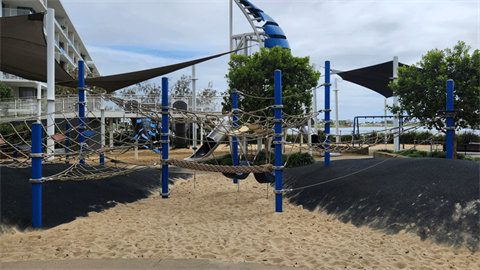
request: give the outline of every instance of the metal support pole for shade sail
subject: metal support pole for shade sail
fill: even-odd
[[[336,136],[336,143],[339,143],[340,141],[339,128],[338,111],[339,111],[338,106],[338,78],[335,78],[335,90],[334,88],[335,96],[335,118]]]
[[[168,182],[168,163],[169,155],[168,157],[169,151],[169,129],[168,124],[169,126],[168,117],[168,78],[164,77],[162,79],[162,130],[161,134],[162,152],[162,158],[161,162],[162,166],[162,191],[161,196],[166,199],[170,195],[169,191]]]
[[[51,8],[47,8],[47,22],[46,20],[47,27],[47,150],[48,160],[50,161],[54,159],[54,141],[52,137],[55,133],[55,66],[55,27],[55,10]]]
[[[196,80],[197,80],[195,76],[195,65],[193,65],[192,68],[192,79],[191,77],[192,83],[192,109],[195,114],[196,112]],[[192,125],[193,130],[192,135],[193,133],[193,150],[194,152],[197,148],[197,127],[196,122],[194,122]],[[197,121],[196,120],[196,116],[194,116],[194,121]]]
[[[398,62],[398,56],[394,56],[393,61],[393,82],[397,82],[398,78],[397,76]],[[396,113],[394,119],[394,127],[396,132],[398,132],[397,134],[399,134],[399,123],[398,113]],[[399,151],[400,149],[399,139],[399,135],[398,135],[394,137],[394,151]],[[397,96],[393,96],[393,104],[394,106],[398,106],[398,100]]]

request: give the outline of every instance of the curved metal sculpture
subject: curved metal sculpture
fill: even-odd
[[[231,34],[230,39],[231,48],[233,51],[233,43],[236,42],[236,49],[244,48],[244,54],[247,55],[248,49],[248,41],[258,42],[263,47],[272,48],[276,46],[280,46],[285,49],[291,49],[285,34],[276,21],[263,11],[254,5],[250,1],[244,0],[231,0],[236,3],[249,22],[253,30],[253,32],[234,35]]]

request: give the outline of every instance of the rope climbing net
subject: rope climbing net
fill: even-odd
[[[138,102],[91,92],[90,95],[96,95],[121,107],[124,114],[134,114],[141,118],[149,119],[150,130],[139,132],[131,130],[120,130],[106,124],[98,110],[88,109],[85,114],[87,120],[82,123],[78,114],[78,103],[63,107],[52,114],[45,114],[14,121],[0,121],[0,167],[26,168],[31,166],[30,150],[32,146],[31,135],[32,131],[31,126],[33,122],[41,123],[44,136],[42,142],[44,163],[69,163],[70,167],[61,173],[44,177],[41,181],[62,180],[86,180],[99,179],[159,166],[159,162],[154,161],[130,163],[125,155],[135,149],[146,148],[160,154],[159,143],[161,135],[157,126],[161,124],[162,110],[168,109],[169,122],[177,124],[189,124],[194,123],[203,128],[226,136],[226,139],[217,143],[229,143],[231,137],[235,137],[247,143],[261,139],[273,141],[274,131],[273,105],[259,110],[247,112],[238,109],[225,114],[205,112],[196,112],[169,107],[162,107],[157,104]],[[328,134],[323,141],[310,144],[315,151],[322,152],[346,152],[381,143],[405,132],[417,129],[425,123],[418,123],[402,130],[390,129],[387,133],[378,136],[370,134],[358,139],[340,142],[327,142]],[[233,168],[210,167],[194,162],[172,160],[170,164],[193,169],[231,173],[271,172],[271,166],[244,166]],[[324,110],[297,115],[289,115],[283,112],[281,123],[284,130],[298,130],[302,126],[307,125],[308,120],[317,117]],[[47,135],[48,128],[45,119],[55,117],[54,125],[55,135]],[[291,143],[290,153],[308,148],[307,144],[302,145]],[[168,133],[171,138],[189,141],[193,138],[172,133]],[[79,142],[80,135],[85,138],[84,142]],[[240,148],[241,152],[245,155],[245,149]],[[102,134],[101,129],[107,130]],[[300,136],[300,131],[295,135]]]

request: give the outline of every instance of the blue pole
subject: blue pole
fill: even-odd
[[[454,113],[448,113],[448,111],[453,111],[454,109],[454,95],[453,97],[454,89],[454,81],[450,79],[450,80],[447,81],[447,102],[446,106],[447,112],[446,127],[447,125],[446,144],[446,158],[449,159],[453,159],[453,150],[454,122]]]
[[[85,142],[85,138],[83,134],[85,131],[85,92],[84,85],[85,87],[84,80],[84,62],[79,60],[78,65],[78,86],[79,108],[79,127],[80,131],[79,138],[80,152],[84,152],[85,150],[84,144]],[[85,164],[85,160],[83,158],[80,160],[80,164]]]
[[[65,141],[66,149],[66,153],[69,153],[70,141],[70,124],[68,123],[66,123],[66,131],[67,129],[66,136],[66,143]],[[69,164],[69,155],[67,155],[66,158],[66,164]]]
[[[238,111],[238,97],[237,90],[233,88],[232,93],[232,99],[233,119],[233,127],[235,131],[238,125],[238,115],[237,117]],[[233,166],[238,166],[238,144],[237,137],[233,135],[232,142],[232,150],[233,162]],[[233,179],[233,184],[238,184],[238,179]]]
[[[282,147],[282,136],[283,138],[282,129],[282,80],[282,74],[280,70],[275,70],[274,77],[274,103],[275,107],[274,111],[275,121],[274,119],[275,125],[274,127],[275,131],[275,139],[274,143],[275,147],[275,164],[274,168],[275,172],[275,212],[283,212],[283,206],[282,201],[283,193],[282,176],[283,172]]]
[[[168,78],[163,76],[162,81],[162,131],[161,135],[162,151],[162,191],[161,195],[165,200],[170,195],[169,191],[168,182],[168,161],[169,155],[168,157],[169,149],[169,131],[168,124],[169,126],[168,117]]]
[[[31,151],[32,155],[32,178],[29,180],[32,184],[32,223],[33,227],[42,227],[42,140],[43,132],[41,124],[38,122],[33,124],[32,125],[32,147]]]
[[[326,61],[325,64],[325,118],[325,132],[326,138],[325,153],[324,162],[325,166],[331,165],[330,164],[330,151],[329,153],[330,144],[329,146],[330,140],[329,136],[330,132],[330,61]]]

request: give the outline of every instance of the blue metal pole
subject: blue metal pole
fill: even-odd
[[[237,91],[236,89],[232,89],[232,99],[233,119],[233,127],[235,131],[238,125],[238,115],[237,117],[238,111],[238,96]],[[237,137],[233,135],[232,142],[232,150],[233,162],[233,166],[238,166],[238,144]],[[238,184],[238,179],[233,179],[233,184]]]
[[[454,81],[450,79],[450,80],[447,81],[447,102],[446,106],[447,112],[446,127],[447,125],[446,144],[446,158],[449,159],[453,159],[453,150],[454,122],[454,113],[448,113],[448,111],[453,111],[454,109]]]
[[[32,124],[32,147],[31,151],[32,155],[32,178],[29,180],[32,184],[32,223],[33,227],[42,227],[42,135],[43,131],[42,126],[39,122]]]
[[[70,149],[69,150],[70,144],[70,125],[68,122],[66,125],[66,143],[65,141],[66,149],[66,153],[69,153]],[[66,158],[66,164],[69,164],[69,155],[67,155]]]
[[[79,127],[80,131],[79,138],[80,152],[84,152],[85,150],[84,143],[85,145],[85,138],[83,134],[85,131],[85,92],[84,85],[85,87],[84,80],[84,62],[79,60],[78,65],[78,86],[79,108]],[[85,160],[83,158],[80,160],[80,164],[85,164]]]
[[[275,172],[275,212],[283,212],[283,205],[282,201],[283,197],[282,191],[283,193],[282,177],[283,171],[282,148],[282,137],[283,139],[282,129],[282,74],[280,70],[275,70],[274,77],[274,103],[275,107],[274,112],[274,118],[275,139],[274,143],[275,147],[275,164],[274,168]]]
[[[330,132],[330,61],[326,61],[325,64],[325,124],[325,129],[326,143],[325,148],[324,165],[326,166],[330,165],[330,144],[329,146],[330,140],[329,136]]]
[[[162,151],[162,191],[161,195],[165,200],[170,195],[169,191],[168,182],[168,169],[169,137],[168,106],[168,78],[163,76],[162,81],[162,131],[161,135]]]

